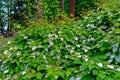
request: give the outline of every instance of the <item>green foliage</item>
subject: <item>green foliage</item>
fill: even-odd
[[[119,10],[120,6],[119,3],[120,5],[120,0],[113,0],[115,1],[111,0],[97,0],[100,2],[96,3],[98,7],[99,8],[104,9],[108,11],[115,10]]]
[[[98,2],[95,0],[76,0],[76,7],[75,5],[76,11],[76,16],[81,17],[84,15],[86,15],[89,10],[92,10],[96,8],[98,6],[94,3]]]
[[[70,2],[69,1],[71,0],[64,0],[64,10],[68,15],[70,11]]]
[[[48,0],[50,1],[46,0],[41,0],[42,5],[41,3],[40,6],[41,7],[43,11],[43,15],[46,19],[51,20],[49,19],[53,19],[58,16],[56,15],[59,14],[60,9],[59,5],[59,1],[57,0]]]
[[[29,21],[34,20],[35,20],[35,15],[37,14],[36,7],[37,0],[26,0],[22,1],[24,0],[20,1],[12,0],[14,1],[11,1],[10,5],[12,6],[9,7],[11,11],[9,11],[14,13],[10,13],[9,18],[10,16],[10,21],[8,22],[10,22],[12,27],[14,27],[14,23],[16,23],[26,27],[28,27],[28,25]]]
[[[13,30],[17,31],[25,29],[27,27],[20,25],[22,24],[14,23],[12,29]]]
[[[120,5],[119,1],[120,2],[119,0],[113,0],[115,1],[111,0],[76,0],[75,8],[76,10],[76,17],[80,18],[81,20],[82,16],[88,15],[86,14],[89,14],[90,11],[95,10],[97,11],[99,9],[104,9],[108,11],[115,10],[119,10],[120,6],[119,3]],[[69,5],[69,0],[65,0],[65,12],[68,12],[69,14],[69,7],[68,9]]]
[[[88,16],[84,16],[84,20],[80,21],[75,21],[57,25],[40,22],[31,24],[29,28],[25,29],[26,30],[19,31],[18,35],[15,38],[14,42],[8,45],[8,49],[6,49],[3,53],[1,57],[0,64],[0,74],[1,79],[27,79],[32,80],[36,79],[49,80],[75,80],[73,79],[80,80],[116,80],[120,79],[120,65],[119,67],[120,61],[120,12],[116,10],[116,12],[112,11],[100,10],[102,11],[95,12],[91,12]]]
[[[20,24],[21,26],[25,26],[25,28],[29,26],[29,22],[37,20],[46,19],[50,21],[54,21],[57,17],[58,19],[58,15],[62,13],[60,13],[60,8],[59,3],[61,3],[57,0],[26,0],[24,1],[15,1],[14,5],[21,5],[19,6],[17,7],[22,7],[22,11],[21,9],[20,11],[21,8],[17,9],[16,10],[16,6],[12,6],[15,8],[13,10],[14,12],[15,13],[10,15],[12,25],[15,29],[15,27],[14,25],[16,24]],[[36,9],[39,8],[39,10]],[[19,3],[21,2],[21,4]]]

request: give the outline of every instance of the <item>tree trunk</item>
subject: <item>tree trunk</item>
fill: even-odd
[[[71,18],[75,17],[75,0],[70,0],[70,17],[73,17]]]

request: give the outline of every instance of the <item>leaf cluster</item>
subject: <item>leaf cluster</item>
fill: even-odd
[[[61,79],[68,80],[116,80],[120,79],[120,75],[119,77],[120,71],[120,18],[120,12],[116,10],[117,11],[111,11],[101,10],[97,12],[91,13],[87,16],[84,17],[84,20],[80,21],[69,22],[61,25],[47,24],[43,23],[44,25],[41,23],[31,24],[31,27],[28,28],[19,32],[17,36],[15,38],[14,42],[8,45],[7,49],[3,51],[0,62],[0,77],[3,79],[27,79],[32,80],[36,79],[49,80],[63,80]]]

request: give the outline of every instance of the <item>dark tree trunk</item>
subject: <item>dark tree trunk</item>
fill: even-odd
[[[70,0],[70,17],[75,17],[75,0]]]

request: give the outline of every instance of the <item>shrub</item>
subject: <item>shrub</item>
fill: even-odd
[[[60,12],[59,2],[60,3],[58,0],[48,0],[50,1],[46,0],[41,0],[42,4],[39,6],[42,8],[43,12],[41,13],[43,13],[43,17],[49,20],[54,19],[55,19]]]
[[[47,80],[64,80],[62,79],[69,80],[116,80],[120,79],[120,65],[119,67],[120,61],[120,13],[119,11],[113,12],[109,12],[102,10],[89,15],[82,21],[75,21],[71,23],[66,23],[62,25],[44,24],[44,26],[38,24],[34,24],[30,27],[24,30],[19,32],[17,36],[15,38],[14,42],[8,45],[8,49],[6,49],[3,53],[1,57],[0,64],[0,74],[1,79],[25,79],[34,80],[38,79]]]

